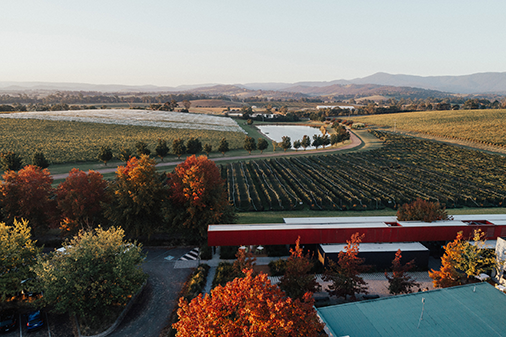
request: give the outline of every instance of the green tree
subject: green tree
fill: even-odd
[[[173,144],[172,146],[174,154],[179,158],[186,153],[186,147],[184,143],[184,140],[180,138],[178,138],[173,140]]]
[[[261,152],[261,153],[268,148],[268,142],[263,138],[258,138],[258,143],[257,141],[258,148]]]
[[[414,259],[404,265],[401,264],[401,250],[399,249],[396,253],[393,261],[392,262],[392,274],[391,278],[385,270],[385,276],[389,283],[388,289],[390,294],[396,295],[401,294],[405,294],[412,293],[412,288],[419,286],[421,285],[418,283],[408,275],[406,273],[415,267],[415,261]]]
[[[286,152],[286,150],[291,148],[291,141],[290,137],[286,136],[282,136],[281,148]]]
[[[11,170],[16,171],[20,170],[23,166],[23,162],[21,157],[17,154],[11,151],[7,151],[9,152],[1,153],[0,156],[0,160],[2,167],[3,170],[6,171]]]
[[[313,136],[313,141],[312,146],[314,146],[317,150],[319,146],[323,145],[323,140],[321,136],[316,134],[314,135]]]
[[[81,232],[71,240],[64,243],[62,248],[40,259],[39,263],[34,266],[33,270],[37,276],[38,285],[43,293],[42,303],[51,306],[55,312],[77,315],[89,322],[97,321],[101,316],[107,316],[114,308],[124,307],[133,294],[139,290],[146,277],[140,268],[144,257],[138,244],[124,240],[124,231],[120,228],[112,227],[106,231],[99,226],[95,231]]]
[[[154,160],[143,154],[139,159],[132,157],[127,163],[126,167],[120,166],[116,172],[116,179],[110,185],[112,197],[111,203],[106,206],[105,215],[111,222],[117,226],[121,226],[130,237],[138,237],[141,235],[151,235],[156,228],[162,223],[163,219],[162,209],[167,196],[167,190],[163,185],[161,177],[156,171]]]
[[[225,139],[227,138],[222,138],[219,146],[218,151],[222,153],[223,157],[225,154],[225,153],[229,151],[229,145],[227,140]]]
[[[186,147],[188,153],[194,155],[202,151],[202,146],[201,141],[197,138],[192,137],[188,139]]]
[[[122,161],[126,162],[131,158],[133,153],[131,149],[127,148],[122,148],[119,153],[118,158],[119,159]]]
[[[331,142],[329,137],[326,133],[322,138],[322,144],[321,144],[323,147],[324,149],[325,147],[326,146],[330,145]]]
[[[331,260],[329,260],[329,266],[325,271],[323,279],[331,282],[327,290],[330,296],[344,297],[346,300],[349,295],[352,300],[356,300],[356,294],[368,294],[366,283],[359,275],[369,269],[369,266],[363,265],[364,259],[358,257],[359,245],[365,235],[360,236],[359,233],[354,233],[348,242],[343,251],[339,252],[338,257],[338,264]]]
[[[111,160],[113,157],[112,151],[110,147],[106,146],[102,146],[97,157],[99,160],[104,162],[104,165],[107,165],[107,162]]]
[[[204,143],[203,150],[207,155],[208,157],[212,151],[212,145],[211,145],[207,143],[205,145]]]
[[[313,267],[313,263],[310,258],[309,253],[304,255],[301,247],[300,246],[300,237],[297,238],[295,249],[290,249],[291,256],[287,259],[285,274],[280,279],[279,287],[289,296],[294,299],[302,299],[306,293],[313,293],[318,291],[321,287],[316,280],[316,276],[310,272]]]
[[[301,142],[300,140],[296,140],[295,142],[294,140],[293,146],[296,150],[297,152],[298,150],[301,146]]]
[[[4,223],[0,223],[0,309],[2,303],[8,298],[13,296],[26,289],[27,283],[22,281],[34,279],[36,275],[29,269],[36,263],[36,258],[40,253],[43,248],[36,247],[36,242],[31,240],[30,228],[28,225],[28,221],[24,220],[19,221],[15,220],[13,226],[8,226]]]
[[[46,159],[42,151],[38,151],[33,154],[32,160],[32,164],[35,166],[37,166],[44,169],[45,168],[49,167],[49,163]]]
[[[148,148],[148,147],[147,143],[140,141],[138,141],[135,146],[137,151],[138,156],[140,156],[144,155],[148,156],[152,153],[151,152]]]
[[[162,162],[164,158],[169,152],[169,148],[166,141],[162,139],[158,139],[158,143],[155,149],[155,152],[158,157],[160,157],[160,158]]]
[[[254,138],[247,136],[245,136],[244,145],[244,149],[249,152],[250,155],[252,153],[250,152],[256,150],[257,147]]]
[[[310,136],[304,135],[301,141],[301,145],[304,149],[304,150],[311,145],[311,141],[309,137]]]

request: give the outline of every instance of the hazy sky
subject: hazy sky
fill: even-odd
[[[229,1],[195,0],[3,0],[0,9],[0,81],[81,82],[99,84],[148,84],[174,86],[186,84],[272,82],[323,81],[364,77],[380,71],[395,74],[423,75],[462,75],[480,72],[506,72],[506,1],[426,0],[343,1],[337,0],[304,1],[300,0],[233,0]]]

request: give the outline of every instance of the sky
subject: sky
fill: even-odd
[[[506,1],[429,0],[419,1],[319,0],[315,1],[289,0],[177,0],[82,0],[4,0],[0,10],[0,81],[30,81],[172,86],[214,83],[229,84],[271,82],[325,81],[360,78],[379,72],[425,76],[464,75],[482,72],[506,72],[506,25],[504,21]]]

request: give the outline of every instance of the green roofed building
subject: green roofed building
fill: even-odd
[[[461,286],[411,294],[388,297],[379,299],[318,308],[318,314],[325,323],[328,335],[334,337],[347,336],[351,337],[400,336],[492,336],[506,336],[506,295],[487,283],[483,282]]]

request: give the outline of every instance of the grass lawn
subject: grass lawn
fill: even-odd
[[[274,223],[284,223],[283,218],[288,217],[296,218],[297,217],[344,217],[389,216],[396,216],[396,210],[386,208],[382,210],[358,211],[315,211],[309,210],[276,212],[272,211],[268,212],[243,212],[237,213],[238,217],[237,222],[239,224]],[[448,215],[477,214],[506,214],[506,208],[457,208],[448,210]]]

